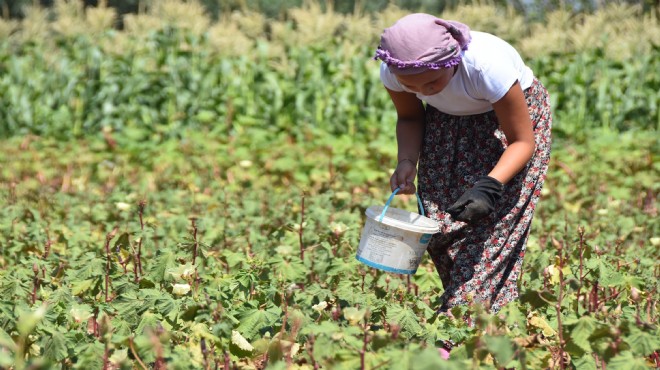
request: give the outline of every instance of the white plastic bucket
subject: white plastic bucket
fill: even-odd
[[[371,206],[365,212],[367,219],[361,235],[360,242],[356,256],[357,260],[369,266],[388,272],[402,274],[415,274],[432,236],[440,230],[437,222],[423,215],[423,208],[418,197],[418,201],[422,215],[399,209],[389,207],[390,202],[399,189],[395,189],[385,206]]]

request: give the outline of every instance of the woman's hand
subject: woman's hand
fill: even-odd
[[[402,159],[398,164],[396,169],[392,175],[390,179],[391,190],[393,191],[400,187],[399,194],[413,194],[416,192],[416,188],[414,184],[414,181],[417,174],[416,164],[412,160],[408,159]]]
[[[425,110],[423,103],[417,98],[415,94],[406,92],[398,92],[387,89],[394,104],[397,111],[397,122],[396,131],[398,147],[397,157],[399,161],[396,170],[390,179],[390,183],[392,191],[400,188],[399,194],[414,194],[416,190],[414,183],[417,172],[416,167],[423,137]]]

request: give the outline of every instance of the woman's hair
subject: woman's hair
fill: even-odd
[[[458,64],[471,39],[469,27],[459,22],[444,20],[428,14],[416,13],[403,17],[390,27],[385,29],[381,36],[380,44],[376,52],[375,59],[379,59],[386,63],[392,72],[396,74],[415,74],[430,69],[450,68]]]

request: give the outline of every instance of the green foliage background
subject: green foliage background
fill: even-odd
[[[27,8],[24,20],[0,20],[0,195],[4,203],[0,215],[0,366],[20,368],[232,368],[424,368],[539,368],[634,369],[658,366],[659,340],[657,304],[660,248],[658,162],[660,27],[653,13],[634,6],[613,5],[585,15],[557,9],[539,23],[529,23],[512,8],[478,4],[449,9],[442,15],[503,36],[518,47],[551,94],[555,118],[553,161],[528,246],[520,300],[493,316],[476,306],[456,308],[453,319],[433,313],[442,287],[429,259],[413,277],[386,274],[359,264],[354,258],[366,207],[385,201],[395,155],[394,112],[378,77],[378,63],[371,58],[381,30],[407,11],[391,6],[373,14],[331,12],[316,2],[290,9],[280,20],[246,9],[213,20],[201,3],[165,0],[139,14],[124,17],[124,30],[115,30],[116,12],[110,8],[83,8],[81,2],[57,1],[51,9]],[[448,361],[441,360],[436,350],[447,338],[460,343]],[[414,209],[414,200],[400,196],[399,207]]]

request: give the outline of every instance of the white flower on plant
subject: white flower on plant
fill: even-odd
[[[194,273],[195,269],[191,266],[186,266],[188,267],[184,268],[180,277],[184,279],[187,279],[192,277]]]
[[[74,306],[69,312],[75,321],[78,323],[84,322],[88,320],[92,315],[92,314],[89,309],[83,306]]]
[[[132,206],[128,203],[122,202],[116,202],[115,204],[117,209],[121,211],[126,211],[130,209],[131,207]]]
[[[252,351],[254,348],[238,331],[232,330],[231,340],[233,344],[234,344],[244,351]]]
[[[287,288],[287,292],[290,293],[300,288],[297,284],[293,283],[291,283]]]
[[[167,272],[169,274],[177,280],[187,280],[192,277],[195,271],[195,269],[191,264],[187,264],[185,265],[181,265],[177,267],[168,269]]]
[[[346,224],[335,222],[330,223],[330,228],[333,233],[338,236],[342,235],[348,230],[348,226],[344,225]]]
[[[328,304],[326,301],[322,301],[317,304],[312,306],[312,310],[313,309],[320,313],[321,312],[325,310],[328,306]]]
[[[291,348],[291,356],[296,356],[298,353],[300,349],[300,344],[298,343],[294,343]]]
[[[187,284],[173,284],[173,288],[172,293],[180,296],[185,295],[191,290],[191,286],[190,285],[186,283]]]
[[[239,163],[240,167],[247,168],[251,167],[253,163],[249,160],[241,160]]]

